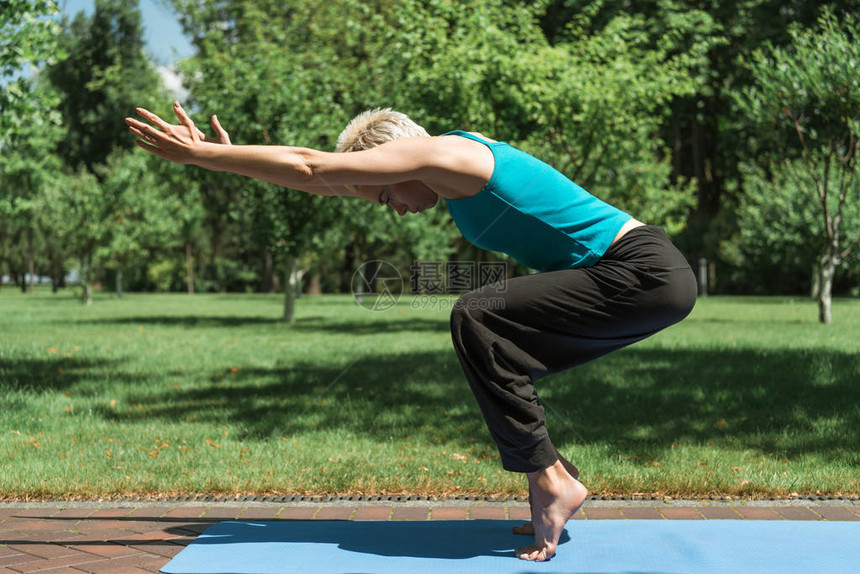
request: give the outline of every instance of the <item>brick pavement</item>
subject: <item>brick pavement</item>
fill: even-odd
[[[226,520],[391,520],[395,521],[493,519],[521,520],[528,518],[528,509],[523,503],[488,503],[454,504],[443,502],[425,502],[417,504],[312,504],[290,505],[268,504],[184,504],[140,505],[77,503],[30,504],[0,504],[0,574],[79,574],[83,572],[119,574],[155,573],[211,524]],[[589,501],[576,518],[585,520],[604,519],[696,519],[860,521],[860,502],[828,503],[730,503],[722,504],[675,501],[667,504],[658,502],[646,504]]]

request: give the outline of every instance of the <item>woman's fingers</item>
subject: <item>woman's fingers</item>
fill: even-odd
[[[212,115],[211,122],[212,126],[220,141],[224,144],[229,145],[231,142],[228,134],[224,128],[221,125],[216,115]]]
[[[164,132],[158,130],[147,124],[138,121],[132,118],[126,118],[126,122],[132,132],[137,136],[148,141],[154,141],[154,140],[164,136]]]
[[[136,112],[142,117],[151,123],[158,126],[162,131],[171,126],[157,115],[145,109],[141,108],[136,108]]]
[[[174,110],[181,124],[188,128],[190,130],[191,138],[195,141],[199,139],[198,137],[198,131],[192,120],[189,117],[179,103],[180,102],[174,102]]]

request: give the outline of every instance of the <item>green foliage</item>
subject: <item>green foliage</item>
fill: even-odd
[[[821,20],[817,30],[805,29],[795,26],[790,31],[792,42],[789,48],[770,47],[755,52],[749,60],[748,65],[756,77],[755,84],[744,90],[739,102],[749,118],[785,148],[783,152],[791,154],[813,149],[833,147],[844,164],[853,162],[855,155],[852,146],[860,136],[860,80],[857,73],[860,60],[860,30],[856,17],[849,14],[839,21],[833,13],[827,13]]]
[[[44,64],[55,64],[68,55],[57,47],[58,22],[50,18],[59,11],[55,2],[46,0],[5,0],[0,15],[0,149],[6,138],[20,128],[25,129],[31,117],[40,114],[53,103],[52,95],[33,89],[31,80],[21,75],[28,64],[37,67]],[[11,82],[5,79],[11,76]]]
[[[785,48],[771,47],[755,53],[748,63],[757,80],[739,95],[738,104],[748,115],[751,123],[768,135],[756,135],[764,146],[770,143],[778,155],[764,151],[759,155],[759,163],[780,174],[774,180],[785,182],[790,176],[799,185],[796,192],[805,195],[806,201],[815,204],[818,224],[797,230],[802,235],[800,241],[817,247],[817,254],[809,256],[808,266],[820,265],[822,285],[820,294],[821,320],[829,323],[830,289],[835,270],[853,250],[860,239],[860,181],[857,177],[857,157],[860,150],[860,81],[856,72],[860,64],[860,25],[851,13],[840,19],[827,11],[814,31],[795,27],[791,31],[791,45]]]
[[[143,51],[143,32],[137,0],[96,0],[93,14],[89,16],[79,13],[60,36],[59,47],[70,55],[63,63],[51,66],[48,70],[48,77],[61,96],[60,109],[68,129],[58,151],[68,166],[75,170],[82,166],[93,172],[96,165],[104,163],[115,148],[129,149],[134,145],[121,118],[132,114],[135,106],[148,107],[158,99],[160,82],[154,67]]]

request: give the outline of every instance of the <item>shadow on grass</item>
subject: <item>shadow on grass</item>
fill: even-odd
[[[834,351],[672,350],[644,347],[633,347],[584,366],[538,381],[538,391],[551,407],[548,425],[558,445],[580,442],[611,444],[620,451],[639,456],[669,450],[679,440],[702,444],[712,441],[725,441],[742,448],[789,457],[807,453],[821,453],[852,466],[860,465],[860,356]],[[217,425],[227,419],[238,423],[247,437],[287,436],[310,431],[345,430],[360,436],[412,436],[463,442],[465,447],[473,437],[487,438],[485,426],[452,351],[431,351],[361,357],[337,366],[298,363],[270,369],[250,369],[215,374],[192,389],[157,390],[130,396],[131,401],[147,405],[147,413],[116,409],[103,409],[102,417],[124,421],[151,415],[169,421],[190,419]]]
[[[146,375],[131,375],[116,371],[119,361],[115,359],[92,359],[72,357],[64,357],[55,355],[44,358],[7,359],[0,361],[0,392],[7,397],[0,396],[0,401],[9,399],[8,394],[14,392],[32,392],[39,393],[52,390],[64,391],[77,387],[80,382],[92,382],[94,372],[99,376],[106,371],[111,371],[111,380],[131,384],[138,383],[146,379]],[[98,391],[91,390],[88,394],[94,394]]]
[[[147,315],[145,316],[130,316],[80,321],[70,321],[75,327],[83,324],[102,325],[139,325],[193,328],[238,328],[263,325],[282,326],[285,333],[296,332],[312,332],[345,334],[382,334],[394,332],[449,332],[448,320],[428,319],[412,316],[392,319],[392,315],[369,321],[366,317],[355,317],[337,318],[317,316],[299,318],[292,324],[284,324],[279,317],[265,316],[216,316],[194,315]]]

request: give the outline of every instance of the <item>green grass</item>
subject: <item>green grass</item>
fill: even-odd
[[[26,295],[4,287],[0,301],[0,498],[62,498],[165,493],[324,493],[523,494],[523,476],[504,472],[452,350],[448,332],[448,311],[413,309],[405,300],[394,310],[372,313],[355,305],[348,296],[305,297],[299,301],[295,325],[280,324],[281,296],[129,294],[122,300],[100,293],[91,307],[83,307],[67,293]],[[549,410],[548,426],[559,449],[582,469],[582,480],[593,494],[643,493],[693,497],[716,494],[751,497],[796,494],[859,494],[860,483],[860,300],[836,300],[833,325],[819,326],[814,303],[781,298],[712,298],[700,301],[689,319],[638,345],[537,383]]]

